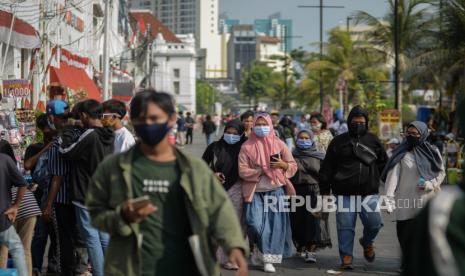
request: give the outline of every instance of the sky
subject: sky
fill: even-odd
[[[317,44],[319,40],[319,8],[298,8],[299,5],[319,5],[320,0],[219,0],[220,4],[220,14],[225,12],[230,19],[240,19],[242,24],[253,24],[254,19],[266,19],[271,15],[280,12],[282,19],[293,19],[293,36],[302,36],[302,38],[294,38],[293,44],[293,48],[297,48],[301,46],[307,50],[318,50]],[[377,17],[382,17],[389,9],[387,0],[324,0],[324,5],[339,6],[343,6],[346,8],[338,9],[324,9],[324,39],[326,40],[328,31],[332,28],[341,25],[346,26],[347,17],[351,16],[355,11],[362,10],[368,12]]]

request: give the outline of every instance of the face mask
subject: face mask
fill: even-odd
[[[145,124],[137,125],[134,127],[135,131],[138,136],[142,141],[144,143],[150,146],[154,146],[160,143],[171,129],[171,127],[169,127],[167,121],[166,123],[160,124]]]
[[[322,123],[318,123],[320,124],[314,125],[311,127],[313,131],[320,131],[322,127]]]
[[[241,137],[240,135],[230,134],[224,134],[224,138],[225,142],[231,145],[238,143],[240,141]]]
[[[351,123],[349,127],[350,134],[351,133],[355,135],[362,135],[366,133],[367,132],[367,128],[365,124]]]
[[[103,117],[102,121],[102,125],[106,127],[110,127],[114,126],[115,122],[113,118],[109,117]]]
[[[418,146],[420,143],[420,142],[419,138],[409,135],[405,137],[407,138],[406,139],[409,146],[412,147]]]
[[[298,148],[304,149],[308,149],[312,147],[313,143],[313,141],[311,140],[297,139],[296,143]]]
[[[259,137],[265,137],[269,135],[270,131],[270,127],[268,126],[255,126],[253,129],[255,134]]]

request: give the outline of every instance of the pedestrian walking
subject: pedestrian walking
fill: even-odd
[[[273,125],[274,132],[276,136],[277,137],[284,142],[285,142],[285,136],[283,127],[280,123],[280,117],[279,113],[272,113],[270,114]]]
[[[310,125],[307,120],[305,114],[302,114],[300,117],[300,121],[297,125],[297,131],[299,131],[299,132],[303,130],[310,130]]]
[[[205,120],[202,125],[203,125],[203,132],[206,136],[206,140],[207,146],[214,142],[213,135],[216,131],[216,127],[210,115],[206,115]]]
[[[17,233],[14,226],[12,225],[16,220],[20,204],[26,191],[27,184],[23,177],[17,168],[15,163],[8,154],[0,153],[0,245],[6,245],[12,257],[19,276],[25,276],[29,275],[23,245],[20,238]],[[11,190],[12,187],[18,187],[17,195],[15,200],[12,199]]]
[[[177,121],[177,140],[180,146],[183,147],[185,143],[184,138],[185,140],[186,134],[186,122],[182,111],[179,111]]]
[[[185,122],[186,132],[186,144],[192,144],[193,142],[193,135],[195,124],[195,120],[191,117],[191,113],[187,111],[186,116]]]
[[[126,151],[130,148],[135,145],[135,141],[134,137],[130,131],[124,126],[122,121],[125,117],[127,112],[126,110],[126,106],[123,102],[113,99],[103,102],[103,117],[102,122],[103,126],[112,128],[114,131],[114,153],[118,153]]]
[[[96,171],[89,189],[86,202],[94,225],[102,231],[110,233],[111,237],[105,263],[105,275],[219,275],[220,271],[212,247],[212,241],[220,245],[229,255],[229,261],[239,267],[239,275],[247,275],[247,266],[243,254],[246,250],[238,220],[228,196],[204,161],[188,156],[169,144],[168,133],[177,121],[173,98],[169,94],[146,90],[138,93],[131,102],[130,116],[140,143],[126,152],[110,157],[101,164]]]
[[[373,262],[375,258],[374,241],[383,224],[380,213],[376,209],[379,203],[379,190],[380,176],[387,161],[387,156],[383,146],[377,137],[368,131],[369,118],[366,111],[359,106],[355,106],[351,111],[348,117],[349,127],[349,132],[335,137],[330,143],[320,171],[320,191],[322,195],[329,195],[331,190],[337,198],[337,204],[345,209],[337,210],[336,215],[339,251],[343,269],[353,269],[353,248],[355,233],[356,216],[359,215],[364,227],[363,236],[359,241],[364,251],[364,257],[369,262]],[[363,207],[359,210],[350,209],[357,197],[364,201],[369,208]]]
[[[240,222],[243,233],[245,228],[243,217],[243,209],[242,184],[239,177],[238,164],[239,153],[242,145],[247,139],[244,134],[244,127],[241,121],[236,119],[228,122],[225,127],[224,133],[220,140],[211,144],[206,149],[202,157],[205,161],[208,164],[224,187],[235,209]],[[232,270],[236,270],[239,268],[229,262],[226,255],[222,249],[219,249],[217,254],[221,263],[225,269]]]
[[[240,119],[243,124],[245,129],[244,131],[244,135],[247,137],[249,137],[251,135],[253,127],[254,119],[254,112],[250,110],[245,112],[240,116]]]
[[[214,114],[213,118],[213,122],[215,125],[215,136],[217,137],[219,136],[219,132],[221,125],[221,116],[217,115],[219,114]]]
[[[269,115],[264,113],[255,115],[253,132],[242,147],[239,156],[239,174],[243,182],[244,211],[246,224],[248,228],[248,237],[256,246],[257,250],[252,257],[252,262],[257,265],[262,263],[265,272],[276,272],[274,264],[281,263],[283,258],[292,256],[293,250],[291,227],[289,213],[279,208],[284,202],[286,195],[296,195],[292,184],[289,180],[296,172],[297,166],[290,152],[285,143],[278,139],[274,133],[273,124]],[[265,210],[265,198],[274,198],[278,204],[275,209]]]
[[[314,138],[315,143],[318,151],[324,153],[326,153],[327,150],[329,145],[333,138],[333,136],[329,130],[327,128],[327,124],[322,114],[318,113],[313,113],[310,118],[310,121],[311,129],[315,135]]]
[[[279,123],[282,128],[282,134],[284,138],[284,140],[289,150],[292,151],[294,147],[294,139],[295,131],[294,124],[290,118],[286,116],[284,116]]]
[[[388,212],[395,212],[396,220],[397,235],[402,251],[403,255],[411,251],[411,242],[407,239],[409,231],[412,231],[413,220],[419,211],[434,194],[440,190],[440,186],[445,178],[445,167],[440,153],[438,149],[427,141],[429,133],[427,125],[423,122],[415,121],[408,125],[406,139],[393,153],[383,173],[382,178],[385,183],[386,194],[388,198]],[[403,205],[396,206],[396,202]]]
[[[319,172],[324,155],[323,153],[317,151],[313,138],[313,133],[309,130],[304,129],[297,134],[296,147],[293,152],[293,156],[297,164],[298,169],[291,181],[295,187],[297,196],[310,200],[310,205],[307,201],[304,206],[298,206],[295,211],[291,215],[292,234],[294,243],[297,249],[308,263],[317,263],[316,251],[332,246],[329,233],[328,220],[328,213],[317,212],[311,213],[306,207],[317,208],[317,198],[320,194],[318,183],[319,183]]]

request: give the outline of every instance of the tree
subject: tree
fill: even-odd
[[[272,74],[272,69],[263,64],[258,62],[254,62],[249,66],[245,68],[242,72],[242,80],[240,86],[240,91],[243,97],[249,100],[250,105],[252,105],[252,99],[256,104],[260,98],[266,96],[266,92],[268,88],[270,79]]]
[[[214,111],[215,102],[217,102],[221,99],[219,92],[212,86],[208,82],[201,80],[197,80],[196,85],[196,104],[197,102],[196,111],[197,114],[204,114],[213,113]]]

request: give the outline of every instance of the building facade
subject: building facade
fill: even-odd
[[[238,86],[241,80],[241,72],[251,65],[251,63],[257,59],[257,36],[253,25],[237,25],[239,26],[234,26],[229,40],[228,51],[228,77],[234,81]]]
[[[275,37],[281,39],[280,47],[280,51],[288,53],[293,49],[292,41],[293,29],[293,25],[292,20],[282,19],[276,17],[272,17],[268,19],[263,19],[255,20],[254,25],[257,33],[267,36]]]

